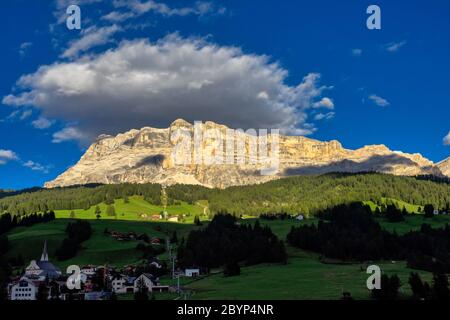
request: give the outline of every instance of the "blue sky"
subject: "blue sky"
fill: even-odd
[[[164,127],[176,118],[183,117],[189,120],[212,120],[235,126],[280,127],[288,132],[322,140],[338,139],[346,148],[356,148],[369,144],[386,144],[390,149],[413,153],[418,152],[436,162],[450,156],[450,146],[446,146],[445,139],[450,130],[449,86],[450,62],[450,3],[444,0],[428,1],[324,1],[173,1],[124,0],[108,1],[85,0],[71,1],[7,0],[0,3],[2,39],[0,89],[0,188],[22,188],[40,185],[54,178],[76,162],[92,139],[100,133],[113,134],[146,125]],[[79,3],[82,15],[82,30],[67,30],[64,10],[71,3]],[[366,29],[366,8],[371,3],[381,7],[382,30]],[[209,118],[192,119],[198,114]]]

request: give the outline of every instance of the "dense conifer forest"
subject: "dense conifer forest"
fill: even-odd
[[[292,245],[299,248],[320,253],[325,257],[348,261],[395,260],[406,260],[409,267],[439,273],[450,273],[450,227],[447,223],[443,228],[432,229],[429,224],[424,223],[419,230],[409,232],[401,236],[395,233],[391,233],[383,229],[375,219],[369,207],[359,203],[354,203],[347,205],[340,205],[317,214],[320,219],[318,225],[305,225],[297,227],[293,227],[287,237],[288,242]]]
[[[313,215],[321,210],[345,203],[370,200],[377,202],[383,197],[401,200],[411,204],[422,205],[430,204],[439,209],[448,208],[450,203],[450,185],[444,181],[432,181],[423,177],[417,178],[371,173],[363,174],[329,174],[318,176],[303,176],[286,178],[257,185],[233,187],[222,190],[189,185],[175,185],[166,188],[169,204],[176,200],[182,200],[192,204],[200,200],[208,200],[211,213],[225,212],[237,215],[245,214],[256,216],[263,214],[280,213]],[[0,197],[0,212],[8,212],[14,215],[21,215],[50,210],[66,210],[86,208],[104,202],[111,205],[115,199],[136,195],[142,196],[149,202],[156,205],[161,205],[161,186],[156,184],[122,184],[118,185],[98,185],[16,192],[16,195]]]
[[[183,267],[198,266],[209,268],[234,265],[238,263],[244,263],[247,265],[252,265],[265,262],[270,263],[281,263],[286,262],[287,256],[283,242],[274,235],[269,227],[262,227],[257,221],[254,226],[247,224],[239,224],[236,218],[230,215],[225,215],[219,214],[203,229],[190,232],[185,242],[183,239],[178,248],[178,259],[179,265]]]

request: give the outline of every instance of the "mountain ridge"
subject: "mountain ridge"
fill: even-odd
[[[450,157],[441,161],[436,164],[437,166],[445,176],[450,177]]]
[[[101,135],[91,145],[76,164],[53,180],[46,183],[44,187],[49,188],[96,183],[110,184],[123,183],[131,183],[192,184],[221,188],[238,185],[255,184],[294,175],[320,174],[330,172],[355,172],[372,171],[409,176],[422,175],[450,176],[450,158],[436,164],[419,153],[410,154],[391,150],[383,144],[375,145],[367,145],[354,150],[344,148],[338,140],[321,141],[301,136],[279,136],[279,170],[273,175],[261,175],[261,170],[268,166],[257,162],[252,154],[249,142],[252,136],[248,134],[240,135],[247,141],[242,145],[238,145],[238,135],[234,137],[233,164],[218,164],[212,165],[189,163],[181,165],[173,162],[176,143],[173,133],[182,131],[194,134],[194,125],[182,119],[177,119],[167,128],[144,127],[140,129],[133,129],[115,136],[109,135]],[[204,138],[201,143],[201,150],[206,154],[224,153],[225,145],[219,146],[213,138],[203,136],[207,129],[216,129],[223,134],[229,129],[227,126],[209,121],[202,124],[201,134]],[[272,150],[273,135],[268,134],[268,155],[273,155]],[[244,152],[245,163],[237,164],[239,156],[237,149]]]

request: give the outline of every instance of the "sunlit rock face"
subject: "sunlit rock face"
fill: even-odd
[[[437,164],[438,167],[442,173],[443,174],[449,177],[450,177],[450,158],[448,158],[444,160]]]
[[[49,188],[96,183],[108,184],[129,183],[192,184],[221,188],[238,185],[255,184],[294,175],[320,174],[330,172],[364,172],[373,171],[401,175],[410,175],[433,174],[439,176],[450,175],[450,159],[436,165],[419,154],[410,154],[392,151],[383,145],[369,145],[356,150],[345,149],[338,141],[323,142],[300,136],[279,136],[277,140],[270,132],[267,138],[267,151],[262,149],[261,154],[271,157],[278,157],[277,170],[270,170],[270,174],[261,174],[261,170],[273,166],[261,161],[260,154],[252,152],[252,143],[254,136],[249,132],[230,136],[232,149],[227,149],[227,142],[220,143],[209,133],[215,130],[225,138],[230,129],[225,126],[211,122],[203,123],[200,129],[195,129],[194,125],[179,118],[165,129],[146,127],[139,130],[134,129],[116,136],[100,135],[75,165],[52,181],[46,183],[45,187]],[[192,137],[192,149],[179,149],[181,136],[180,132]],[[195,154],[223,159],[220,163],[210,164],[198,159]],[[176,160],[182,152],[191,160],[180,163]],[[195,150],[194,136],[201,138]],[[273,146],[278,140],[278,149]]]

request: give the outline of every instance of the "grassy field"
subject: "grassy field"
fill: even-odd
[[[151,299],[158,300],[174,300],[180,297],[176,293],[162,292],[154,292],[153,294],[153,298]],[[128,293],[126,294],[121,294],[117,296],[118,300],[134,300],[134,294],[132,293]]]
[[[404,234],[411,231],[419,230],[422,224],[428,224],[432,226],[430,227],[437,228],[441,228],[445,226],[445,224],[450,224],[450,215],[439,215],[432,218],[426,218],[422,215],[410,215],[406,217],[404,222],[394,223],[388,222],[383,219],[378,219],[378,220],[382,227],[391,232],[395,231],[399,234]]]
[[[118,220],[139,221],[146,221],[150,219],[151,215],[157,214],[158,215],[163,211],[163,207],[159,206],[153,205],[146,201],[141,196],[134,196],[129,198],[129,203],[125,203],[123,199],[116,199],[114,205]],[[187,216],[185,222],[191,223],[196,215],[201,216],[207,207],[207,202],[202,202],[196,205],[191,205],[185,202],[180,202],[180,205],[173,205],[167,206],[167,211],[170,216],[177,216],[184,213]],[[92,206],[88,210],[80,209],[73,210],[75,213],[75,217],[81,219],[96,219],[95,210],[96,206]],[[99,207],[101,211],[101,219],[116,219],[116,217],[106,215],[107,209],[107,205],[104,203],[100,203]],[[72,210],[56,210],[55,213],[57,218],[69,218]],[[140,216],[144,214],[147,215],[147,218]]]
[[[274,234],[281,239],[285,240],[287,235],[293,226],[298,226],[306,224],[316,224],[318,221],[318,219],[310,218],[312,219],[307,219],[300,221],[294,219],[276,220],[270,220],[260,219],[259,221],[262,226],[269,226]],[[253,218],[245,219],[242,223],[254,224],[257,219]]]
[[[123,266],[130,263],[139,262],[142,254],[136,249],[137,241],[122,242],[114,239],[108,235],[104,234],[105,227],[111,230],[123,232],[133,231],[137,233],[145,233],[149,235],[164,238],[169,234],[176,230],[179,237],[183,237],[187,235],[189,231],[196,227],[194,225],[163,222],[146,222],[111,220],[94,220],[90,221],[94,232],[90,239],[83,243],[83,247],[79,252],[75,258],[61,262],[57,261],[54,255],[55,251],[65,236],[64,230],[70,219],[59,219],[46,223],[37,224],[30,227],[22,227],[12,230],[8,235],[11,245],[11,249],[7,252],[7,257],[16,257],[20,254],[26,263],[33,259],[39,258],[42,251],[42,247],[45,240],[47,239],[50,259],[63,270],[67,266],[73,264],[81,265],[88,264],[92,264],[99,265],[107,263],[117,266]]]
[[[242,268],[242,274],[237,277],[226,278],[221,274],[214,274],[196,281],[182,277],[181,284],[194,293],[190,299],[339,299],[344,291],[349,291],[355,299],[363,299],[370,298],[365,283],[368,276],[365,271],[367,266],[359,264],[326,264],[321,262],[318,255],[287,246],[289,257],[287,265],[272,265],[264,264]],[[190,231],[200,227],[187,223],[156,222],[146,221],[131,221],[133,213],[129,213],[130,220],[98,219],[89,218],[94,232],[91,238],[83,243],[83,247],[75,258],[62,262],[56,260],[54,253],[65,236],[64,230],[70,219],[61,218],[47,223],[42,223],[29,227],[16,228],[7,234],[12,248],[7,252],[7,257],[17,257],[20,253],[27,265],[30,260],[39,258],[44,240],[48,241],[50,259],[64,271],[67,266],[72,264],[83,265],[88,264],[101,265],[106,263],[119,267],[141,261],[141,253],[136,249],[137,241],[120,242],[103,233],[105,229],[123,232],[133,231],[163,238],[176,230],[179,238],[187,236]],[[441,227],[450,222],[450,216],[438,216],[427,220],[421,215],[409,215],[405,222],[389,223],[382,219],[377,219],[384,228],[401,233],[419,229],[422,223],[428,223],[435,227]],[[292,219],[284,220],[260,220],[261,225],[268,225],[279,238],[285,239],[292,226],[318,222],[317,218],[300,221]],[[407,281],[411,270],[406,267],[405,262],[400,261],[394,262],[386,261],[373,263],[380,266],[385,273],[398,275],[404,285],[401,290],[406,296],[409,292]],[[127,206],[134,206],[137,213],[141,208],[142,199],[134,197]],[[164,276],[160,281],[164,284],[175,284],[174,280]],[[175,294],[157,295],[156,299],[173,299]],[[431,281],[431,275],[426,272],[419,272],[426,281]],[[78,218],[91,214],[81,209]],[[246,219],[242,223],[255,223],[256,219]],[[59,217],[64,216],[63,212],[58,212]],[[120,210],[120,201],[115,209]],[[165,254],[160,257],[165,259]]]
[[[97,220],[94,205],[87,210],[81,209],[74,210],[76,219],[84,219],[89,220],[94,231],[92,237],[87,241],[83,243],[83,247],[75,258],[62,262],[58,262],[53,254],[66,236],[64,231],[68,223],[71,210],[59,210],[55,212],[57,219],[53,222],[37,224],[30,227],[19,227],[7,234],[11,244],[11,249],[7,252],[7,257],[16,257],[21,255],[26,263],[33,259],[39,258],[44,241],[47,240],[51,260],[62,269],[71,264],[83,265],[92,264],[98,265],[107,263],[118,266],[139,262],[142,254],[136,248],[137,242],[133,241],[127,242],[120,242],[103,233],[105,229],[123,232],[145,233],[152,237],[165,238],[176,230],[179,237],[185,237],[192,229],[197,228],[193,224],[194,217],[198,215],[203,219],[207,219],[203,214],[208,212],[208,204],[205,200],[193,206],[182,201],[179,205],[171,205],[166,208],[170,216],[186,215],[183,223],[163,222],[150,221],[150,215],[157,214],[163,211],[163,207],[152,205],[139,196],[129,197],[129,203],[125,203],[123,199],[116,199],[114,205],[118,217],[108,216],[106,212],[107,205],[103,203],[99,204],[101,211],[101,218]],[[147,218],[142,217],[141,214],[146,214]]]
[[[367,276],[367,264],[326,264],[321,262],[318,255],[288,246],[289,259],[287,265],[271,264],[264,264],[241,268],[241,276],[227,278],[220,274],[213,275],[186,284],[186,288],[194,293],[190,299],[256,299],[340,299],[344,290],[350,292],[355,299],[370,299],[370,294],[366,287]],[[402,282],[401,294],[406,297],[411,294],[408,279],[411,272],[418,272],[424,280],[431,283],[432,277],[431,273],[407,268],[405,261],[380,261],[372,263],[380,266],[382,272],[390,275],[397,274]],[[387,229],[401,233],[419,229],[422,223],[428,223],[435,227],[441,227],[450,222],[450,216],[440,216],[430,219],[426,219],[420,215],[413,215],[406,218],[406,222],[398,223],[389,223],[384,220],[379,220],[380,224]],[[261,224],[270,226],[274,233],[284,240],[292,226],[317,222],[316,218],[304,221],[286,220],[261,220]],[[249,224],[255,221],[248,220]]]
[[[212,275],[187,285],[187,289],[194,291],[191,299],[247,299],[251,300],[274,299],[340,299],[344,290],[350,292],[355,299],[370,299],[370,294],[366,287],[367,276],[366,271],[367,265],[355,264],[346,265],[328,264],[321,263],[316,255],[289,247],[289,262],[285,265],[259,265],[241,268],[241,275],[234,277],[225,277],[221,274]],[[408,278],[411,271],[417,271],[408,269],[404,262],[377,262],[383,272],[387,274],[397,274],[403,285],[400,291],[403,295],[410,295],[410,290],[408,283]],[[419,272],[423,279],[431,282],[432,276],[429,272]]]
[[[422,215],[410,215],[405,218],[405,221],[396,223],[392,223],[383,218],[376,218],[382,227],[391,232],[395,231],[399,234],[404,234],[410,231],[414,231],[419,230],[422,224],[428,224],[435,228],[439,228],[444,227],[446,223],[450,224],[450,215],[439,215],[432,218],[426,218]],[[282,239],[285,239],[292,226],[297,226],[305,224],[316,224],[319,220],[315,218],[312,218],[301,221],[297,221],[292,219],[280,220],[275,220],[271,221],[267,220],[260,220],[261,225],[268,225],[276,235]],[[247,219],[246,223],[254,223],[257,219]]]
[[[393,203],[396,207],[401,209],[405,208],[408,213],[416,213],[423,212],[423,206],[408,203],[401,200],[394,199],[390,198],[383,198],[385,197],[381,198],[381,203],[385,205],[389,203]],[[377,207],[381,209],[379,205],[378,205],[372,201],[364,201],[363,203],[370,206],[371,210],[375,211]]]

